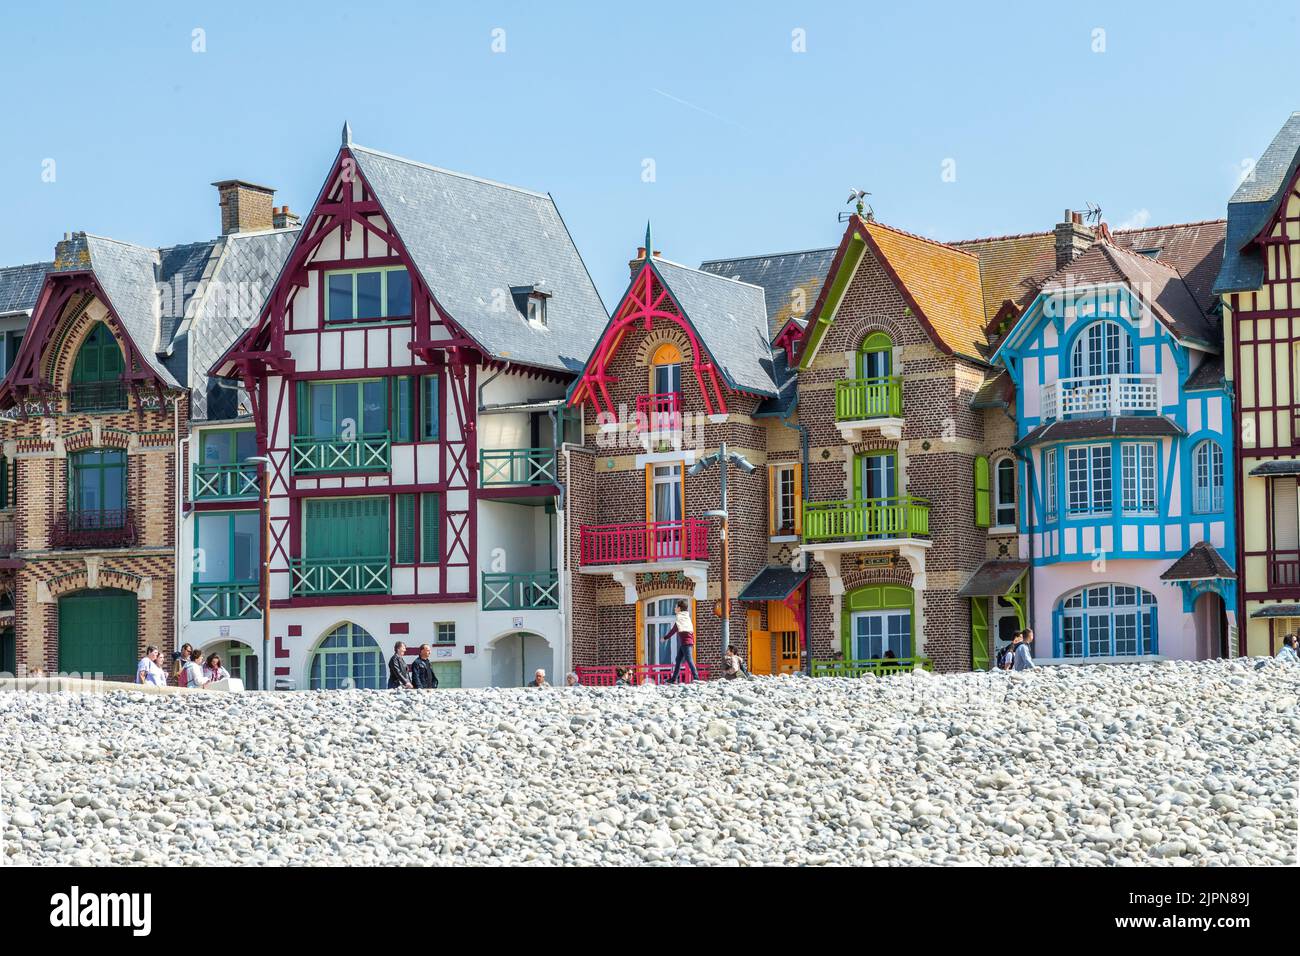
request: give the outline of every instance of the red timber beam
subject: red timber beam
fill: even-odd
[[[621,306],[596,347],[569,401],[569,405],[577,405],[588,399],[601,411],[616,415],[616,408],[607,386],[617,382],[618,378],[608,373],[609,363],[617,352],[628,331],[640,322],[643,331],[650,332],[656,320],[674,323],[687,337],[692,351],[692,369],[708,414],[725,414],[727,410],[724,388],[719,380],[716,367],[691,323],[648,260],[630,284]],[[667,298],[675,311],[668,311],[661,307]]]

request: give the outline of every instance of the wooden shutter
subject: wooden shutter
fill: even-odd
[[[388,499],[381,497],[360,498],[310,499],[304,502],[305,533],[305,556],[312,558],[336,558],[375,557],[388,554]]]
[[[401,494],[396,497],[396,564],[414,564],[416,559],[415,516],[415,496],[411,494]]]
[[[970,597],[971,624],[972,670],[984,671],[990,668],[989,625],[987,609],[988,600],[984,597]]]
[[[988,456],[977,456],[974,460],[974,514],[976,526],[986,528],[990,526],[990,507],[991,503],[990,486],[990,469]]]
[[[421,497],[421,562],[427,564],[435,564],[441,562],[440,541],[440,529],[441,495],[434,493],[423,493]]]

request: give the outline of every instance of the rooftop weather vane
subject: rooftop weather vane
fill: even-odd
[[[864,199],[872,193],[851,186],[846,204],[855,204],[856,212],[859,216],[865,216],[869,219],[874,218],[874,214],[870,207],[864,203]],[[847,221],[849,214],[841,212],[838,217],[840,222]]]

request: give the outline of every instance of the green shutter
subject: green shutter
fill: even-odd
[[[401,494],[396,497],[396,535],[397,541],[396,564],[415,564],[415,496],[411,494]]]
[[[421,497],[421,517],[422,521],[421,538],[421,561],[426,564],[439,563],[441,558],[439,533],[440,525],[441,496],[434,493],[423,493]]]
[[[987,609],[987,599],[983,597],[971,597],[970,601],[971,617],[971,637],[972,669],[976,671],[983,671],[988,670],[990,665],[989,648],[989,627]]]
[[[412,380],[406,376],[394,379],[395,398],[393,403],[395,420],[393,424],[393,440],[397,442],[408,442],[413,440],[412,417]]]
[[[438,376],[432,375],[423,377],[421,419],[423,440],[438,440],[440,422],[439,417]]]
[[[305,558],[334,558],[375,557],[389,554],[388,523],[388,499],[384,497],[309,499],[303,502],[305,531]]]
[[[989,459],[985,456],[977,456],[974,461],[974,501],[975,523],[978,527],[986,528],[990,526],[991,501],[990,488],[990,470]]]
[[[296,394],[297,420],[296,435],[310,435],[310,413],[308,387],[307,381],[297,381],[296,386]]]

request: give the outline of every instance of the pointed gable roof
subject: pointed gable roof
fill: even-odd
[[[609,317],[582,259],[551,196],[437,168],[356,145],[347,147],[432,294],[454,322],[492,358],[569,372],[580,369]],[[528,285],[548,294],[546,328],[527,322],[515,307],[499,310],[502,296],[511,304],[510,289]]]
[[[1251,176],[1241,182],[1228,203],[1227,236],[1222,265],[1213,287],[1215,293],[1250,291],[1262,286],[1265,272],[1265,261],[1255,241],[1271,220],[1285,199],[1288,188],[1296,179],[1300,166],[1300,111],[1291,114],[1253,168]]]
[[[1218,331],[1200,306],[1187,284],[1176,270],[1144,255],[1121,248],[1103,238],[1077,258],[1050,276],[1042,286],[1042,293],[1076,290],[1083,287],[1120,282],[1130,287],[1174,336],[1182,343],[1195,345],[1207,351],[1219,351]]]

